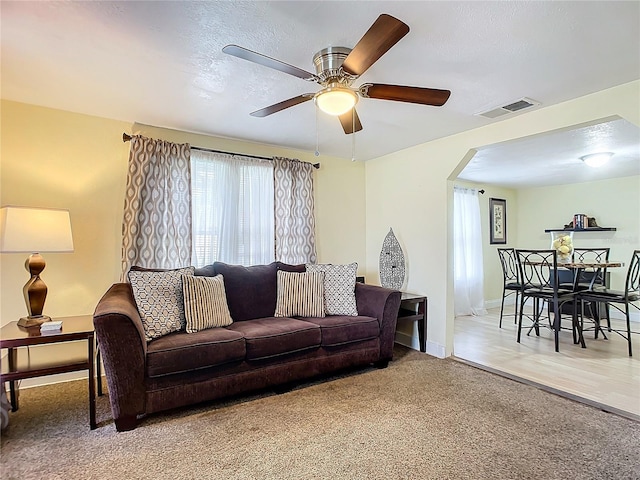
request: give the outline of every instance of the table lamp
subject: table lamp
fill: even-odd
[[[69,210],[6,206],[0,209],[0,253],[18,253],[31,252],[25,263],[25,267],[32,277],[25,284],[23,291],[29,316],[19,319],[18,326],[29,327],[39,325],[51,319],[42,313],[47,293],[47,286],[39,276],[45,267],[45,261],[39,252],[74,252]]]

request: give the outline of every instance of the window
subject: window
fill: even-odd
[[[234,264],[248,265],[267,264],[274,261],[274,194],[273,165],[271,161],[203,151],[191,149],[192,213],[192,262],[197,268],[218,261]]]

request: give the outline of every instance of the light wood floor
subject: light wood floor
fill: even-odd
[[[594,338],[593,332],[585,333],[586,349],[573,344],[571,330],[562,331],[560,337],[560,352],[555,353],[552,331],[542,328],[538,338],[533,331],[529,337],[523,329],[520,345],[516,341],[517,329],[513,322],[513,317],[503,317],[502,330],[498,327],[500,309],[490,309],[487,316],[468,316],[455,318],[454,355],[459,358],[495,370],[567,393],[570,398],[579,397],[589,403],[593,402],[611,407],[611,411],[630,414],[631,418],[640,419],[640,335],[632,334],[633,357],[628,356],[626,340],[614,333],[607,333],[608,340]],[[640,326],[635,322],[631,330],[640,331]],[[614,324],[623,325],[622,321],[613,319]]]

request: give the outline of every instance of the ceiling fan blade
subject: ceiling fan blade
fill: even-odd
[[[269,106],[259,110],[250,113],[251,116],[258,117],[264,117],[278,112],[287,108],[292,107],[299,104],[311,100],[315,94],[309,93],[303,94]]]
[[[360,76],[384,54],[409,32],[409,27],[401,21],[387,14],[381,14],[356,45],[346,58],[342,65],[343,70],[352,75]]]
[[[316,77],[314,74],[272,58],[261,54],[236,45],[226,45],[222,50],[224,53],[261,65],[307,80],[315,81]]]
[[[351,134],[358,131],[362,130],[362,125],[359,118],[354,106],[350,111],[349,111],[339,116],[340,121],[344,130],[345,134]],[[355,124],[355,130],[353,129]]]
[[[448,99],[451,93],[449,90],[443,90],[427,88],[382,84],[364,84],[359,88],[359,93],[362,97],[413,103],[436,106],[442,106]]]

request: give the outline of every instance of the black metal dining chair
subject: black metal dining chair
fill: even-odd
[[[591,268],[583,269],[580,276],[577,280],[577,286],[579,290],[595,289],[605,286],[607,275],[607,267],[602,268]],[[605,263],[609,261],[610,248],[574,248],[573,255],[573,263]]]
[[[559,352],[559,335],[561,327],[561,306],[569,302],[573,303],[572,316],[572,329],[574,333],[574,343],[580,343],[582,347],[586,347],[578,319],[576,295],[572,289],[562,288],[559,281],[558,272],[557,254],[556,250],[527,250],[517,249],[516,253],[520,275],[519,279],[521,283],[518,322],[517,342],[520,343],[521,337],[524,306],[527,300],[533,300],[533,315],[531,316],[532,324],[529,328],[527,335],[534,329],[538,337],[540,327],[550,328],[554,334],[555,351]],[[542,311],[539,307],[541,301],[547,302],[552,306],[553,316],[553,324],[550,318],[547,324],[541,321]]]
[[[613,290],[605,287],[578,292],[578,300],[582,302],[595,302],[602,303],[614,308],[625,315],[626,323],[626,330],[612,328],[610,320],[610,309],[605,309],[607,318],[608,330],[618,334],[627,340],[628,346],[628,354],[632,357],[632,334],[630,322],[630,308],[633,307],[640,311],[640,307],[634,303],[640,301],[640,250],[634,250],[627,272],[624,291]],[[625,305],[623,310],[621,305]]]
[[[608,286],[609,279],[606,266],[604,267],[591,267],[569,270],[561,268],[558,273],[561,288],[573,289],[574,291],[595,290]],[[604,304],[578,301],[578,306],[583,334],[588,331],[594,330],[596,339],[601,331],[606,339],[606,336],[600,325],[600,321],[603,309],[609,308]],[[600,264],[606,264],[609,259],[610,248],[574,248],[572,261],[573,263]],[[572,304],[566,304],[560,308],[562,314],[572,314]],[[593,326],[584,328],[584,318],[592,322]],[[575,278],[577,274],[580,278]]]
[[[514,319],[514,324],[517,323],[518,313],[518,303],[521,286],[519,280],[519,274],[515,249],[511,248],[497,248],[498,253],[503,273],[503,287],[499,326],[501,329],[503,316],[505,299],[511,295],[515,295],[514,307],[514,311],[513,315]],[[511,317],[511,314],[506,315]]]

